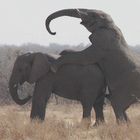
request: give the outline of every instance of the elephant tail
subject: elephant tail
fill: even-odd
[[[97,99],[96,99],[96,103],[99,103],[100,101],[104,100],[105,103],[105,98],[107,98],[110,101],[110,98],[111,98],[111,93],[108,92],[108,88],[106,87],[103,89],[102,94],[101,94],[97,97]],[[106,103],[105,104],[106,104]]]
[[[105,94],[105,97],[110,100],[111,94]]]

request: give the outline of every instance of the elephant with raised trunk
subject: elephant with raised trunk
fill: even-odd
[[[99,10],[83,9],[64,9],[66,10],[61,10],[54,13],[49,16],[46,20],[46,27],[49,33],[54,34],[56,33],[51,31],[49,26],[51,21],[56,18],[63,16],[69,16],[82,19],[81,24],[86,27],[91,34],[89,38],[92,44],[86,49],[82,51],[70,53],[70,54],[62,56],[58,59],[55,62],[51,67],[52,71],[56,72],[60,67],[66,64],[76,64],[87,65],[91,64],[98,63],[103,72],[105,76],[110,93],[110,98],[112,106],[114,110],[117,122],[123,121],[127,121],[129,120],[126,114],[126,110],[131,104],[135,103],[140,96],[140,62],[137,56],[131,51],[126,42],[121,31],[115,24],[110,15],[109,15],[104,12]]]
[[[90,120],[91,114],[91,108],[92,110],[93,106],[96,114],[96,124],[97,124],[104,121],[103,110],[104,99],[106,86],[105,79],[102,72],[99,67],[95,64],[93,65],[83,66],[72,64],[74,65],[65,65],[64,67],[60,68],[56,74],[50,71],[50,65],[56,61],[56,58],[52,56],[46,54],[40,53],[29,53],[17,57],[16,61],[15,61],[12,73],[10,79],[9,83],[9,87],[10,93],[13,99],[17,104],[22,105],[26,103],[31,97],[30,96],[24,99],[20,99],[17,92],[18,92],[18,85],[21,85],[26,81],[30,83],[35,83],[35,88],[33,94],[32,101],[31,118],[38,118],[42,120],[44,120],[45,114],[45,109],[49,98],[51,94],[52,93],[56,93],[55,94],[68,99],[77,100],[81,102],[83,109],[83,119]],[[65,51],[66,52],[62,52],[63,55],[68,55],[69,53]]]

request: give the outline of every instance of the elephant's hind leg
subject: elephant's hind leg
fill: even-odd
[[[90,126],[91,122],[91,115],[92,105],[93,104],[89,105],[82,104],[83,110],[83,114],[82,123],[81,121],[82,126],[89,128],[88,127]]]
[[[122,123],[126,123],[131,121],[129,120],[127,115],[125,111],[125,109],[124,109],[118,105],[119,106],[113,106],[112,104],[113,108],[116,118],[116,120],[118,124]]]
[[[111,104],[113,108],[116,118],[117,122],[117,123],[121,124],[119,123],[129,123],[130,121],[125,111],[126,111],[129,106],[134,102],[133,98],[130,97],[126,95],[124,96],[120,96],[122,97],[116,95],[115,93],[114,97],[112,92],[112,97],[110,98]]]
[[[130,123],[130,120],[127,115],[125,111],[122,113],[124,113],[124,117],[126,122]]]
[[[97,126],[105,121],[104,118],[103,110],[104,100],[104,96],[100,98],[98,100],[98,97],[93,106],[95,111],[96,120],[94,126]]]
[[[89,127],[91,123],[91,112],[93,104],[93,98],[92,100],[93,97],[89,96],[93,94],[88,94],[88,93],[87,91],[85,95],[84,93],[84,97],[83,95],[81,102],[83,109],[83,114],[82,125],[86,126],[84,127]]]

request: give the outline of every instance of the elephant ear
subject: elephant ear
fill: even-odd
[[[41,53],[36,53],[33,58],[32,66],[30,75],[29,80],[30,83],[34,83],[35,82],[40,78],[46,74],[49,70],[50,66],[48,59],[46,55]]]

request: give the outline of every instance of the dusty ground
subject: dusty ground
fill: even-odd
[[[80,122],[82,114],[82,110],[81,106],[77,104],[67,105],[66,104],[62,105],[56,105],[52,103],[50,103],[46,111],[46,118],[45,122],[41,123],[37,121],[32,122],[31,123],[29,118],[30,112],[30,107],[13,105],[9,106],[5,105],[0,107],[0,140],[94,140],[139,140],[140,138],[140,105],[136,105],[132,107],[128,110],[128,115],[132,122],[128,125],[123,124],[118,126],[115,121],[115,118],[111,107],[110,106],[106,106],[104,110],[105,117],[106,121],[106,123],[102,125],[97,128],[91,128],[93,127],[87,128],[89,129],[80,126]],[[94,111],[92,114],[92,123],[94,123]]]

